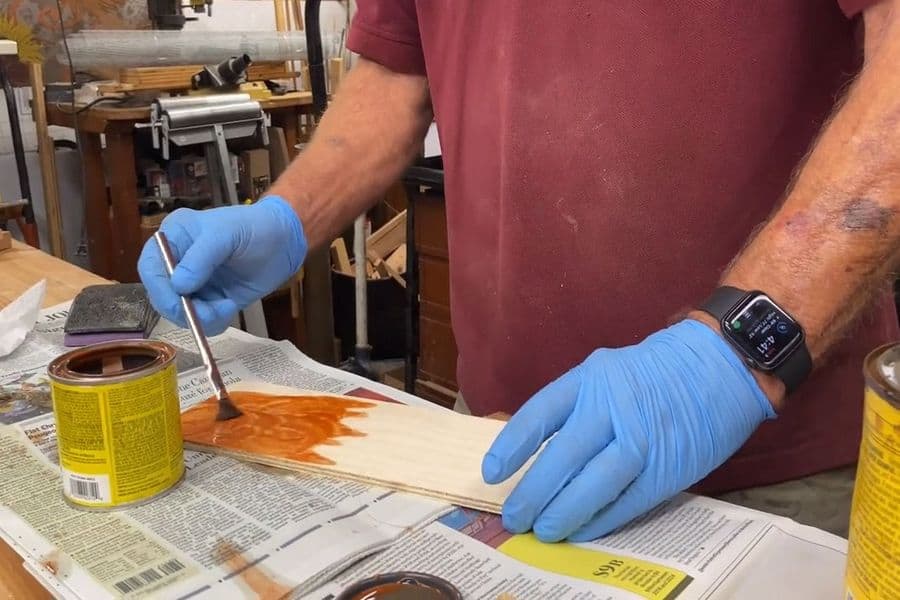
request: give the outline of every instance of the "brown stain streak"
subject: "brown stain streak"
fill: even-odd
[[[239,418],[223,421],[216,421],[218,406],[216,398],[210,398],[182,414],[182,427],[184,440],[190,443],[320,465],[334,465],[333,461],[316,452],[315,447],[322,445],[340,445],[339,437],[365,437],[363,433],[343,424],[344,418],[365,416],[365,409],[373,407],[374,403],[344,398],[324,396],[278,395],[241,391],[229,392],[232,401],[244,413]]]
[[[226,566],[240,578],[251,590],[256,596],[258,600],[278,600],[287,596],[293,589],[277,583],[272,576],[267,573],[258,565],[252,564],[235,545],[227,541],[222,540],[217,545],[215,551],[216,558],[224,561]]]
[[[40,563],[43,568],[53,575],[57,575],[60,569],[57,560],[54,558],[46,558]]]

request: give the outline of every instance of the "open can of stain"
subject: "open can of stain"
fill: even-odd
[[[339,594],[335,600],[462,600],[462,594],[453,584],[442,578],[429,574],[403,571],[378,575],[360,581],[347,588]]]
[[[865,383],[865,397],[863,411],[863,428],[851,512],[847,559],[845,598],[856,600],[892,600],[898,598],[900,581],[900,466],[900,344],[892,344],[876,349],[866,359],[864,369]]]
[[[127,340],[90,345],[63,354],[50,363],[48,369],[57,434],[59,459],[64,497],[69,504],[83,509],[108,510],[131,506],[148,501],[170,490],[183,479],[185,468],[175,361],[176,351],[171,345],[155,340]]]

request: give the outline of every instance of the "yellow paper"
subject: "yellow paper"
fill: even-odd
[[[693,579],[685,573],[665,566],[624,556],[588,549],[565,543],[553,544],[542,543],[532,534],[513,536],[498,548],[503,553],[520,561],[540,569],[629,591],[649,600],[672,600],[678,597]]]

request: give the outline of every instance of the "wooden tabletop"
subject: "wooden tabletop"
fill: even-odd
[[[80,268],[14,240],[12,249],[0,252],[0,276],[2,280],[0,287],[0,308],[4,307],[42,279],[47,279],[46,295],[43,304],[45,308],[70,300],[85,286],[110,282]],[[22,558],[5,543],[0,540],[0,600],[42,600],[53,596],[25,570]]]
[[[47,288],[43,306],[47,307],[73,299],[76,294],[86,286],[111,282],[78,267],[14,240],[12,249],[0,252],[0,277],[2,281],[0,288],[0,309],[17,298],[29,288],[42,279],[47,279]]]

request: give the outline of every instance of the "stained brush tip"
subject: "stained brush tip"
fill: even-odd
[[[234,405],[228,395],[224,395],[219,398],[218,407],[218,411],[216,419],[217,421],[221,421],[233,419],[242,416],[243,413]]]

